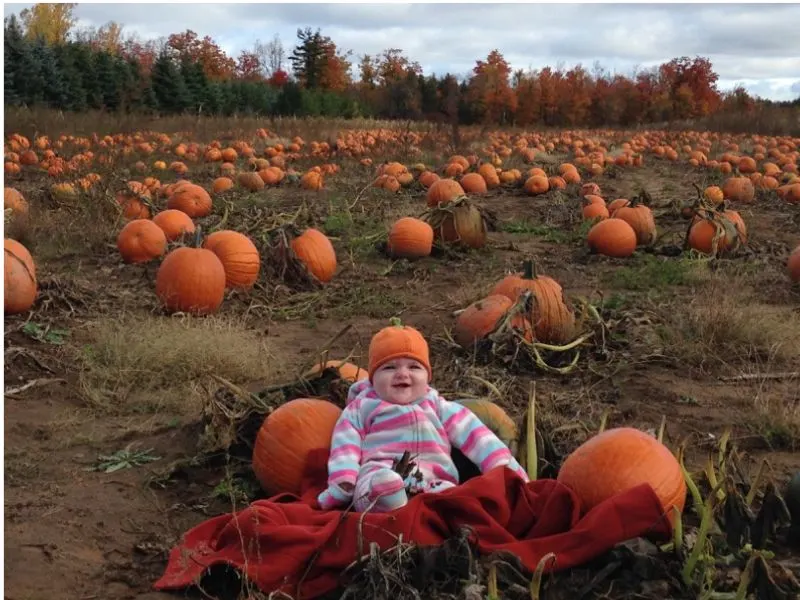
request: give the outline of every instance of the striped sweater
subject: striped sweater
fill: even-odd
[[[443,481],[458,485],[458,472],[450,454],[452,446],[458,449],[484,472],[499,466],[508,466],[528,482],[528,477],[505,444],[466,407],[458,403],[445,400],[437,391],[429,386],[425,395],[407,405],[397,405],[382,400],[367,379],[354,383],[349,390],[347,404],[334,429],[328,465],[328,488],[317,498],[324,509],[352,500],[353,489],[362,467],[382,465],[391,468],[395,459],[399,460],[406,449],[426,481]],[[348,490],[342,489],[341,484],[349,484]]]

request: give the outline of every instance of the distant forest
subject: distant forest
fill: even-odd
[[[629,76],[609,73],[596,63],[590,72],[580,65],[567,69],[513,70],[497,49],[477,61],[469,76],[424,74],[419,64],[407,57],[401,49],[389,48],[378,55],[353,57],[352,51],[342,51],[331,38],[309,28],[297,30],[297,41],[288,56],[279,37],[265,43],[259,41],[235,58],[230,57],[208,36],[200,37],[190,29],[158,40],[143,41],[122,35],[123,25],[112,22],[98,28],[75,30],[74,4],[38,4],[4,20],[4,101],[6,106],[42,106],[68,111],[96,110],[172,114],[362,117],[421,120],[467,124],[574,127],[629,126],[752,111],[771,105],[800,107],[800,99],[783,104],[752,97],[741,87],[724,94],[717,89],[717,76],[710,61],[703,57],[679,57]]]

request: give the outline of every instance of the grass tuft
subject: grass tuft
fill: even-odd
[[[270,350],[270,345],[259,333],[246,329],[235,321],[220,318],[180,319],[150,317],[128,318],[97,321],[89,327],[86,343],[78,350],[81,390],[86,402],[96,410],[120,414],[170,412],[197,414],[204,391],[201,384],[212,374],[223,377],[234,383],[243,383],[274,376],[281,366]]]

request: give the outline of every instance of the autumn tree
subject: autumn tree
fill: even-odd
[[[320,78],[319,87],[326,90],[335,91],[343,91],[352,83],[350,72],[351,67],[350,58],[352,51],[340,52],[333,42],[329,42],[325,48],[325,53],[322,71]]]
[[[478,60],[473,70],[473,75],[468,84],[468,97],[475,105],[476,113],[481,116],[485,122],[502,123],[507,122],[517,106],[517,99],[509,81],[511,69],[501,53],[495,49],[490,52],[485,61]]]
[[[70,31],[76,21],[72,13],[77,3],[36,3],[31,8],[22,10],[19,15],[27,38],[32,40],[40,38],[49,44],[58,44],[66,42]]]
[[[240,79],[248,81],[258,81],[263,79],[261,62],[258,56],[252,52],[242,51],[238,57],[236,69],[236,76]]]
[[[231,58],[208,36],[201,38],[193,31],[188,29],[183,33],[170,35],[166,44],[179,63],[185,60],[200,63],[206,76],[211,80],[227,79],[232,76],[236,68],[236,62]]]

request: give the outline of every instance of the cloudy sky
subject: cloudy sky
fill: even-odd
[[[352,50],[354,57],[378,53],[387,48],[401,48],[409,58],[420,63],[425,73],[464,75],[493,49],[498,48],[515,70],[582,63],[590,72],[596,60],[609,71],[630,74],[635,67],[647,68],[680,56],[704,56],[711,60],[723,91],[741,83],[752,93],[779,101],[800,97],[800,4],[489,4],[227,4],[217,2],[213,4],[182,3],[178,4],[79,4],[75,10],[79,26],[100,26],[112,20],[122,24],[124,33],[135,33],[144,38],[157,38],[190,29],[202,36],[209,35],[233,58],[258,40],[269,41],[277,33],[289,53],[295,44],[297,28],[318,28],[341,48]],[[31,4],[5,4],[4,15],[16,13]]]

